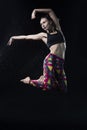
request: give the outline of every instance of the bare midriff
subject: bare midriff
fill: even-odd
[[[61,43],[59,44],[55,44],[50,47],[50,53],[51,53],[63,59],[65,59],[65,55],[66,45],[65,43]]]

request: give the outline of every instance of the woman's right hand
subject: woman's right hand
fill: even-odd
[[[8,43],[6,44],[10,46],[12,43],[14,39],[12,38],[14,37],[11,37],[8,42]]]

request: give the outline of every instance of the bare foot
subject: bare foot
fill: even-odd
[[[21,80],[20,81],[26,84],[29,84],[30,80],[30,77],[27,77]]]
[[[43,82],[44,78],[44,77],[45,76],[41,75],[38,80],[38,81]]]

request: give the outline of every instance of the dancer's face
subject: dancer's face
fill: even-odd
[[[43,30],[47,31],[50,30],[51,27],[51,23],[53,23],[46,18],[42,18],[41,17],[40,24]]]

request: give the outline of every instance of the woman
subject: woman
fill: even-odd
[[[40,24],[42,28],[45,32],[41,32],[37,34],[30,35],[24,36],[26,35],[16,36],[11,37],[8,43],[8,45],[11,45],[14,39],[15,40],[19,39],[34,40],[42,40],[47,46],[50,50],[50,52],[46,57],[44,60],[43,65],[43,74],[39,79],[35,80],[30,79],[30,77],[26,77],[20,81],[26,84],[29,84],[36,87],[43,89],[41,90],[46,90],[57,89],[66,92],[67,90],[67,80],[66,75],[64,69],[64,62],[65,58],[66,44],[65,38],[61,29],[59,22],[59,20],[53,10],[48,8],[46,9],[34,9],[32,12],[31,19],[35,19],[36,18],[36,14],[39,14],[44,13],[45,15],[40,18]]]

